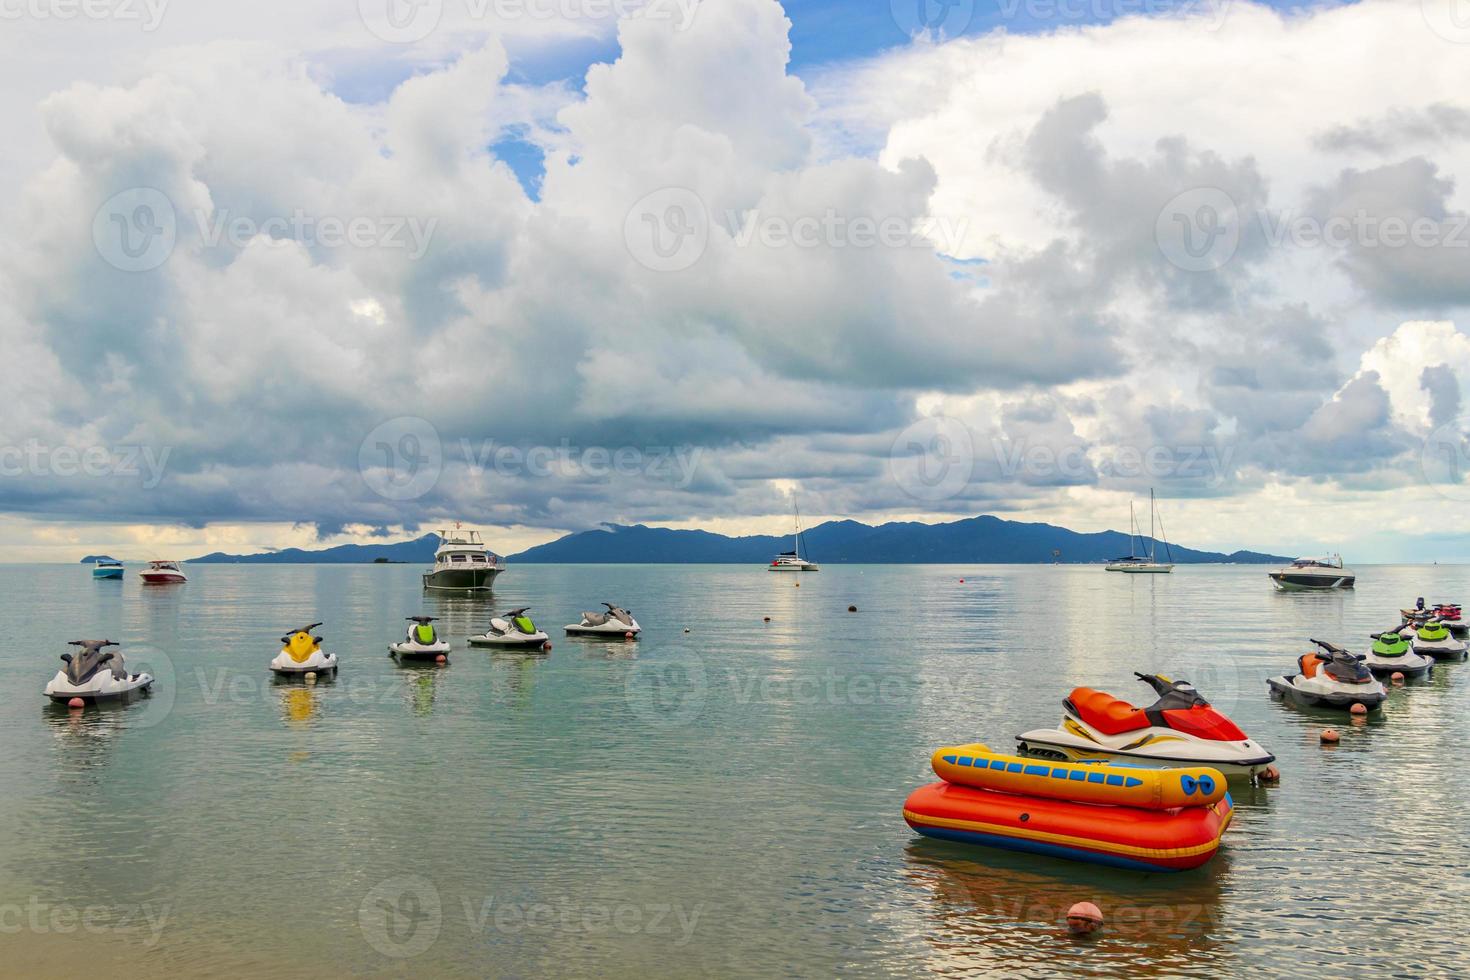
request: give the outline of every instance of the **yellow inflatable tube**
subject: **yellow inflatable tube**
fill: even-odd
[[[1227,790],[1226,779],[1218,770],[1203,766],[1167,769],[1150,769],[1098,764],[1076,764],[992,753],[984,743],[939,748],[930,759],[935,773],[949,783],[1019,795],[1087,803],[1128,806],[1153,810],[1212,805],[1225,797]]]

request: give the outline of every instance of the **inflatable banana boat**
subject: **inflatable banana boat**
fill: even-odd
[[[1177,871],[1201,866],[1214,855],[1234,813],[1223,775],[1210,768],[1148,769],[1093,763],[1057,763],[993,753],[982,744],[941,748],[932,758],[933,769],[945,781],[923,786],[910,795],[904,806],[904,819],[918,833],[934,838],[1050,855],[1134,870]]]

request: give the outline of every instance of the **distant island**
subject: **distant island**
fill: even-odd
[[[819,563],[914,564],[993,564],[1098,563],[1131,553],[1130,536],[1116,531],[1081,533],[1049,524],[1009,521],[989,515],[944,523],[892,522],[874,526],[855,521],[830,521],[803,532],[803,550]],[[571,533],[557,540],[508,557],[509,561],[527,563],[705,563],[762,564],[791,547],[791,536],[758,535],[733,537],[705,531],[608,524],[593,530]],[[192,563],[290,564],[295,563],[432,563],[438,536],[429,534],[411,540],[379,545],[343,545],[315,551],[293,548],[252,555],[232,555],[218,552],[192,559]],[[1246,550],[1224,553],[1169,546],[1175,563],[1285,564],[1290,557]],[[1142,539],[1142,550],[1148,551],[1149,539]]]
[[[105,555],[90,555],[82,558],[79,563],[88,564],[94,564],[99,561],[114,562],[118,560]]]

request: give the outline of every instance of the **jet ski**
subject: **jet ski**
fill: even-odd
[[[1438,660],[1464,660],[1468,652],[1466,642],[1454,638],[1447,627],[1438,620],[1430,619],[1414,632],[1412,640],[1413,651],[1417,654],[1434,658]]]
[[[59,655],[65,665],[45,687],[44,694],[55,702],[65,703],[77,697],[88,703],[121,698],[126,699],[135,694],[147,693],[155,679],[146,672],[129,674],[121,651],[105,649],[119,644],[109,640],[76,640],[68,644],[82,649],[76,654],[69,652]]]
[[[283,647],[278,655],[269,663],[270,669],[279,677],[303,677],[308,673],[335,673],[338,668],[337,656],[321,650],[322,637],[312,634],[313,629],[323,624],[319,622],[298,629],[281,638]]]
[[[451,648],[448,642],[440,638],[432,624],[436,617],[420,616],[412,616],[405,619],[410,623],[404,640],[389,645],[388,649],[392,655],[404,659],[436,659],[440,656],[446,656]]]
[[[1470,636],[1470,625],[1463,621],[1462,617],[1461,608],[1458,604],[1442,603],[1436,605],[1433,611],[1433,618],[1437,619],[1450,631],[1451,635],[1457,639],[1465,639]]]
[[[1021,753],[1059,760],[1084,761],[1112,758],[1142,765],[1165,767],[1206,764],[1229,777],[1253,777],[1275,760],[1273,755],[1253,741],[1228,718],[1210,705],[1191,684],[1160,675],[1136,673],[1137,678],[1150,685],[1159,696],[1152,706],[1143,709],[1103,692],[1083,687],[1075,688],[1063,702],[1064,715],[1058,728],[1033,730],[1016,737]]]
[[[603,602],[607,612],[582,612],[581,623],[565,626],[566,633],[574,635],[607,636],[623,637],[626,633],[639,634],[641,628],[630,612],[610,603]]]
[[[1398,671],[1408,679],[1424,677],[1432,671],[1434,660],[1413,652],[1410,640],[1395,629],[1371,635],[1374,642],[1363,662],[1375,676],[1389,676]]]
[[[492,618],[489,629],[486,633],[468,637],[468,642],[473,646],[512,648],[539,648],[549,642],[549,636],[537,627],[526,614],[530,607],[521,607],[508,612],[502,617]]]
[[[1325,656],[1314,653],[1303,654],[1298,660],[1299,674],[1270,678],[1268,683],[1272,692],[1292,699],[1305,706],[1347,709],[1358,703],[1371,710],[1381,707],[1388,694],[1382,683],[1376,680],[1364,662],[1365,658],[1334,645],[1313,639],[1312,643],[1321,648]]]

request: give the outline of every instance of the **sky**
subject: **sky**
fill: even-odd
[[[321,3],[133,0],[22,0],[0,6],[0,179],[0,330],[10,387],[0,419],[0,561],[71,560],[96,551],[136,558],[400,539],[462,519],[505,553],[608,521],[762,534],[829,518],[940,521],[986,513],[1086,530],[1127,529],[1129,504],[1156,490],[1171,538],[1190,547],[1300,554],[1339,550],[1352,562],[1468,560],[1470,324],[1470,0],[1392,0],[1273,6],[1223,0],[893,0],[889,4],[744,0],[379,0]]]

